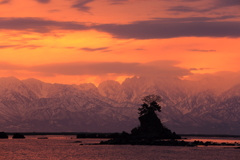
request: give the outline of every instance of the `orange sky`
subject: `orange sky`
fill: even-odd
[[[20,79],[33,78],[52,83],[60,83],[75,84],[90,82],[97,84],[104,80],[110,79],[122,81],[127,77],[136,76],[172,76],[185,77],[198,73],[213,73],[221,71],[229,71],[236,72],[240,70],[239,62],[240,58],[240,21],[239,14],[240,4],[239,0],[198,0],[194,1],[182,0],[61,0],[28,0],[24,1],[10,0],[0,0],[0,77],[14,76]]]

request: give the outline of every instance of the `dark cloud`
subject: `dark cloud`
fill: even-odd
[[[21,45],[14,48],[16,49],[20,49],[24,48],[33,49],[41,48],[43,46],[35,45]]]
[[[152,20],[158,20],[162,22],[163,23],[170,23],[174,22],[181,23],[199,22],[209,22],[207,21],[211,22],[223,20],[228,20],[234,18],[238,18],[237,16],[231,15],[225,15],[227,16],[213,17],[215,18],[209,17],[193,17],[177,18],[155,18]]]
[[[238,0],[214,0],[209,2],[213,2],[213,6],[208,8],[208,12],[209,11],[222,8],[229,7],[239,6],[238,7],[240,6],[240,1]]]
[[[107,50],[109,47],[93,48],[89,48],[85,47],[86,48],[80,48],[80,50],[88,51],[91,52],[98,51]]]
[[[49,12],[53,13],[54,12],[60,12],[62,10],[49,10]]]
[[[36,0],[37,2],[42,3],[48,3],[52,0]]]
[[[201,0],[181,0],[179,1],[186,2],[194,2],[203,1]]]
[[[75,49],[77,47],[64,47],[67,49]]]
[[[0,45],[0,49],[4,49],[8,48],[19,49],[25,48],[32,49],[36,49],[41,47],[43,46],[35,45]]]
[[[170,7],[167,11],[183,12],[193,12],[198,11],[192,7],[184,6],[172,6],[174,7]]]
[[[34,18],[28,17],[26,18],[0,18],[0,29],[17,30],[29,31],[43,33],[49,32],[54,29],[71,30],[85,30],[89,28],[83,24],[81,24],[74,22],[62,22],[49,20],[45,20],[41,18]]]
[[[121,75],[125,75],[148,76],[170,76],[179,77],[192,74],[189,69],[186,69],[174,66],[174,65],[178,64],[178,62],[172,61],[154,61],[156,62],[143,63],[145,64],[139,63],[133,63],[111,62],[97,62],[93,63],[89,62],[62,63],[52,64],[41,65],[29,67],[25,66],[20,66],[12,65],[8,63],[0,62],[0,70],[25,70],[33,72],[38,72],[43,74],[47,74],[74,75],[86,75],[103,76],[108,74]]]
[[[214,0],[216,7],[221,7],[236,6],[240,6],[240,1],[238,0]]]
[[[130,0],[109,0],[110,2],[110,4],[114,5],[123,4],[129,1]]]
[[[134,50],[142,51],[143,50],[147,50],[143,48],[137,48]]]
[[[235,16],[225,16],[223,17],[213,18],[201,17],[179,18],[180,19],[174,18],[156,19],[144,21],[138,21],[128,24],[106,24],[95,26],[93,27],[99,31],[111,33],[115,38],[129,39],[131,38],[136,39],[156,39],[163,38],[186,37],[240,37],[240,22],[236,21],[216,21],[218,20],[227,19]]]
[[[10,3],[12,1],[10,0],[1,0],[0,3],[0,5]]]
[[[170,7],[170,8],[166,10],[169,11],[178,13],[187,12],[195,12],[202,13],[210,11],[216,8],[214,7],[208,7],[203,9],[195,8],[197,7],[182,6],[172,6],[174,7]]]
[[[76,0],[74,4],[70,7],[74,8],[78,9],[77,10],[85,12],[89,12],[90,8],[91,7],[86,6],[87,4],[95,0]]]
[[[209,5],[207,5],[205,9],[199,9],[194,7],[190,7],[189,4],[189,2],[193,2],[202,1],[200,0],[182,0],[182,2],[188,2],[183,4],[184,5],[169,7],[171,8],[167,9],[167,11],[182,12],[206,12],[214,10],[221,8],[228,7],[240,6],[240,0],[209,0]]]
[[[212,68],[191,68],[189,69],[195,71],[200,70],[205,70],[214,69]]]
[[[188,51],[201,52],[216,52],[216,50],[206,50],[196,49],[192,49]]]
[[[98,31],[105,32],[112,34],[114,38],[131,39],[159,39],[163,38],[186,37],[240,37],[240,21],[230,21],[227,19],[235,18],[235,16],[223,16],[221,17],[212,18],[204,17],[197,17],[175,18],[157,18],[150,20],[142,21],[138,21],[127,24],[92,24],[92,26],[87,25],[82,23],[72,22],[74,21],[67,22],[63,22],[57,21],[47,20],[40,18],[0,18],[0,29],[17,30],[23,31],[44,33],[59,29],[62,30],[74,30],[78,31],[94,29]]]
[[[17,47],[19,45],[0,45],[0,49],[13,48]]]

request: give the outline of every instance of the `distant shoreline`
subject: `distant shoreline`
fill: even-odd
[[[105,132],[107,133],[99,132],[4,132],[8,135],[12,135],[16,133],[20,133],[24,135],[71,135],[84,134],[82,133],[87,134],[98,134],[96,135],[100,134],[100,135],[102,134],[109,135],[117,132]],[[182,137],[240,137],[240,135],[235,135],[219,134],[178,134]]]
[[[240,137],[240,135],[234,135],[220,134],[178,134],[182,137]]]

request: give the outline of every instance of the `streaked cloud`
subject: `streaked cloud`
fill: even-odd
[[[54,9],[56,10],[50,10],[48,11],[52,13],[56,12],[60,12],[62,10],[58,10]]]
[[[193,12],[204,13],[210,11],[217,8],[213,7],[201,8],[199,8],[187,6],[178,5],[180,6],[175,6],[171,7],[168,9],[166,10],[169,11],[170,11],[178,13],[182,13]]]
[[[1,0],[0,3],[0,5],[10,3],[12,1],[10,0]]]
[[[47,3],[48,3],[52,0],[36,0],[37,2],[46,4]]]
[[[87,6],[87,4],[94,1],[95,0],[76,0],[72,6],[70,7],[74,8],[78,9],[77,10],[85,12],[89,12],[90,8],[91,7]]]
[[[190,68],[191,72],[193,69],[193,71],[202,70],[208,70],[213,68]]]
[[[16,49],[20,49],[24,48],[33,49],[41,48],[43,46],[37,45],[21,45],[17,47],[14,48]]]
[[[174,7],[170,7],[167,11],[171,11],[182,12],[192,12],[197,10],[192,7],[184,6],[172,6]]]
[[[129,0],[109,0],[110,2],[110,4],[114,5],[123,4],[127,2],[129,2]]]
[[[141,48],[137,48],[134,50],[143,51],[147,49]]]
[[[216,50],[209,50],[195,49],[191,49],[187,51],[201,52],[216,52]]]
[[[240,1],[238,0],[214,0],[214,1],[217,6],[217,7],[221,7],[234,6],[240,6]]]
[[[126,39],[160,39],[164,38],[187,37],[240,37],[240,21],[225,21],[236,17],[234,16],[223,16],[221,17],[212,18],[204,17],[197,17],[175,18],[157,18],[149,20],[141,21],[137,21],[127,24],[93,24],[90,26],[85,24],[72,21],[67,22],[63,21],[59,21],[47,20],[40,18],[0,18],[0,29],[16,30],[20,30],[24,31],[44,33],[49,32],[53,30],[73,30],[77,31],[88,30],[94,29],[101,32],[106,32],[110,34],[115,38]]]
[[[35,49],[43,47],[39,45],[0,45],[0,49],[5,49],[9,48],[18,49],[26,48],[31,49]]]
[[[171,18],[165,18],[161,19],[161,18],[157,19],[142,21],[138,21],[128,24],[105,24],[93,27],[99,31],[106,32],[112,34],[115,38],[128,39],[159,39],[163,38],[186,37],[240,37],[240,21],[216,21],[222,19],[227,19],[226,15],[224,17],[213,18],[201,17],[177,18],[179,19]]]
[[[98,76],[102,76],[110,74],[119,75],[125,75],[148,76],[153,76],[155,77],[160,76],[164,76],[168,77],[169,76],[180,77],[193,74],[187,69],[174,66],[180,62],[174,61],[154,61],[156,62],[142,63],[134,63],[112,62],[80,62],[66,63],[44,64],[46,65],[30,66],[32,67],[26,66],[13,65],[4,62],[0,62],[0,70],[24,70],[32,72],[38,72],[42,74],[51,75],[55,74],[62,75],[83,75]]]
[[[0,70],[19,70],[18,67],[22,68],[24,67],[20,65],[16,65],[6,62],[4,62],[0,61]]]
[[[83,24],[82,24],[75,22],[63,22],[50,20],[46,20],[41,18],[34,18],[30,17],[22,18],[1,18],[0,16],[0,29],[15,30],[20,30],[34,32],[45,33],[55,29],[68,30],[85,30],[90,28],[88,27]]]
[[[172,6],[166,11],[172,11],[181,13],[182,12],[207,12],[218,9],[228,7],[240,6],[240,1],[238,0],[209,0],[204,2],[208,2],[204,8],[193,7],[191,2],[198,2],[202,1],[203,2],[205,0],[182,0],[181,3],[181,5]],[[179,2],[178,4],[180,4]]]
[[[110,48],[108,47],[94,48],[90,48],[86,47],[84,48],[80,48],[80,50],[82,50],[91,52],[98,51],[107,50]]]
[[[0,45],[0,49],[13,48],[17,47],[19,45]]]

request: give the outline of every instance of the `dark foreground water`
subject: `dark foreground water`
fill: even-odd
[[[142,146],[120,145],[79,145],[81,144],[74,141],[82,141],[83,144],[98,142],[100,140],[88,139],[77,139],[73,136],[48,136],[47,135],[48,139],[38,139],[39,136],[26,136],[26,139],[10,139],[0,140],[0,160],[136,160],[182,160],[240,160],[240,149],[235,149],[235,147],[211,147],[185,147],[163,146]],[[233,141],[240,142],[240,140],[229,140],[223,139],[222,141],[226,142],[228,141],[232,142]],[[222,139],[217,139],[219,143]]]

